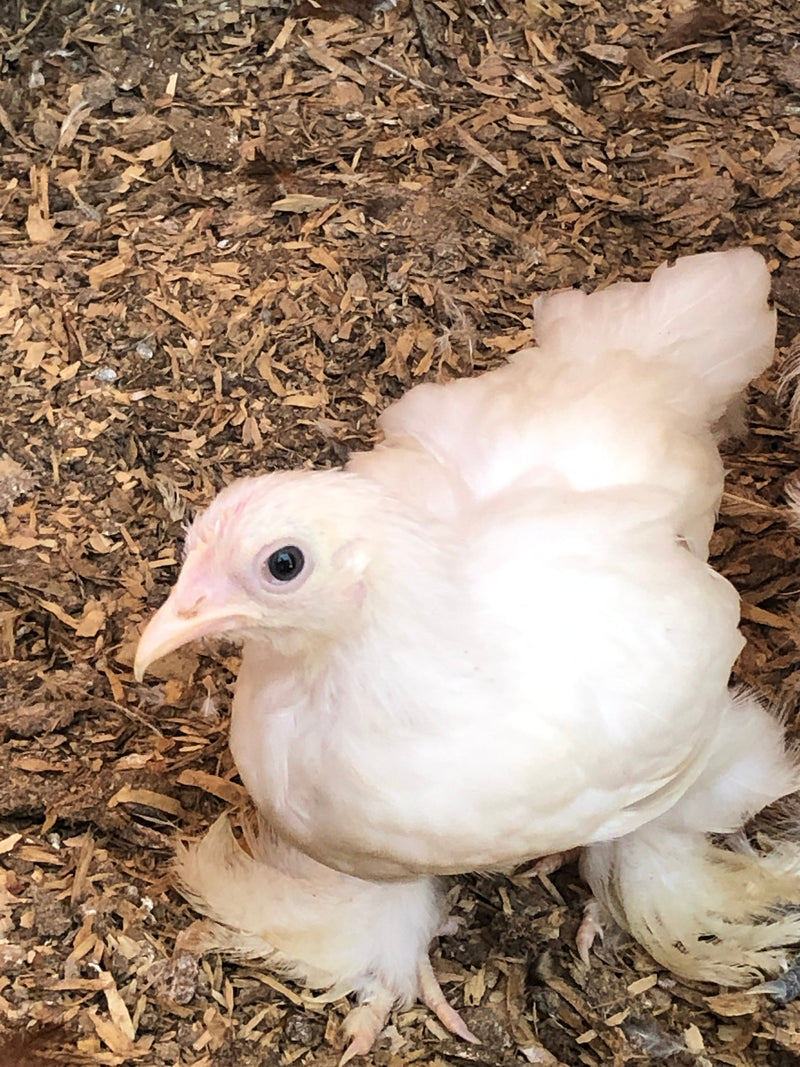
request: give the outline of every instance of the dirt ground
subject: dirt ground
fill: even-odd
[[[129,668],[138,631],[174,581],[184,522],[234,476],[279,467],[335,464],[372,439],[376,414],[417,380],[475,373],[531,340],[531,300],[542,290],[646,276],[657,263],[680,254],[751,243],[769,259],[780,318],[778,362],[750,394],[749,429],[728,451],[729,476],[714,559],[741,591],[747,641],[737,676],[783,706],[794,732],[800,670],[796,616],[800,547],[785,510],[785,490],[800,468],[800,456],[776,382],[800,336],[800,18],[795,0],[741,0],[691,7],[688,0],[406,0],[377,13],[363,0],[152,0],[0,0],[0,743],[0,1067],[54,1064],[335,1065],[345,1002],[322,1008],[260,968],[172,951],[191,914],[169,883],[173,839],[198,832],[241,793],[227,748],[227,711],[237,660],[233,647],[183,650],[137,685]],[[385,1067],[407,1064],[720,1064],[786,1067],[800,1056],[800,1006],[676,981],[626,938],[610,934],[586,970],[572,947],[586,892],[573,867],[544,880],[472,877],[454,880],[450,895],[463,928],[439,943],[433,961],[445,988],[483,1043],[472,1048],[448,1036],[421,1006],[397,1016],[367,1061]]]

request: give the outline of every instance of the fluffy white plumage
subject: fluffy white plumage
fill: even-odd
[[[537,346],[476,379],[418,386],[382,415],[383,444],[350,460],[344,471],[278,473],[241,481],[225,489],[191,528],[179,583],[141,639],[137,669],[194,636],[223,632],[245,641],[230,731],[232,754],[265,823],[252,857],[241,851],[224,823],[181,858],[181,877],[199,907],[223,924],[225,948],[269,957],[275,966],[315,987],[355,991],[363,1005],[348,1020],[352,1054],[367,1049],[392,1005],[422,996],[454,1031],[470,1036],[433,981],[426,950],[441,921],[434,877],[450,873],[511,867],[533,858],[582,846],[584,875],[604,908],[675,973],[738,985],[784,965],[787,947],[800,937],[800,917],[776,906],[799,897],[796,854],[736,852],[711,843],[708,833],[734,834],[749,816],[800,785],[797,768],[784,751],[782,729],[753,698],[728,692],[729,673],[740,648],[738,598],[730,585],[704,563],[724,479],[713,428],[747,384],[772,359],[775,317],[768,308],[769,274],[757,253],[745,249],[691,257],[658,269],[648,284],[621,283],[591,295],[564,291],[536,302]],[[266,562],[285,545],[300,548],[305,562],[287,581],[273,578]]]

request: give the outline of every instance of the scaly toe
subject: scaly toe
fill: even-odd
[[[380,990],[372,1000],[361,1004],[351,1010],[342,1024],[342,1032],[350,1041],[339,1062],[339,1067],[343,1067],[354,1057],[368,1053],[386,1023],[394,1003],[394,996],[386,990]]]
[[[480,1040],[470,1031],[457,1011],[448,1003],[440,986],[433,972],[430,961],[426,959],[419,969],[420,999],[432,1010],[443,1025],[451,1032],[462,1039],[475,1044],[480,1044]]]
[[[575,860],[578,856],[580,852],[580,848],[574,848],[562,852],[558,852],[542,857],[525,873],[530,877],[534,877],[549,876]]]
[[[603,940],[604,933],[600,918],[600,904],[595,900],[591,900],[585,905],[583,918],[576,936],[576,945],[580,959],[586,966],[590,966],[590,951],[597,937]]]

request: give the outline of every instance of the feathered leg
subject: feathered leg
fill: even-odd
[[[199,911],[214,920],[212,936],[203,945],[240,957],[261,958],[279,974],[325,991],[329,1001],[354,991],[359,1002],[346,1018],[343,1029],[350,1042],[341,1063],[370,1050],[393,1008],[422,998],[448,1029],[467,1040],[476,1040],[444,996],[432,972],[427,949],[442,923],[441,899],[435,882],[429,878],[405,882],[368,882],[327,868],[282,842],[263,826],[248,842],[252,855],[238,844],[225,815],[214,824],[202,840],[178,851],[177,870],[181,891]]]
[[[581,870],[601,905],[664,965],[684,977],[740,987],[786,967],[800,941],[800,848],[796,843],[777,845],[771,852],[759,853],[749,847],[743,835],[729,839],[729,848],[714,843],[708,834],[735,835],[749,818],[768,805],[800,788],[799,768],[785,750],[782,726],[751,697],[732,697],[707,769],[681,800],[666,814],[619,840],[592,845],[582,851]]]

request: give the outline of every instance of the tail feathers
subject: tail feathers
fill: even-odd
[[[272,969],[311,988],[329,990],[325,999],[335,999],[354,990],[362,1000],[388,990],[398,1003],[411,1003],[418,994],[418,969],[427,959],[427,949],[442,919],[436,885],[430,880],[396,883],[370,883],[327,868],[275,838],[264,826],[248,840],[252,855],[237,842],[227,816],[221,816],[199,842],[178,848],[176,867],[181,892],[198,911],[215,921],[214,947],[236,957],[264,959]]]
[[[771,279],[764,259],[753,249],[743,248],[691,256],[658,267],[648,283],[619,283],[591,295],[570,291],[540,297],[535,304],[536,337],[540,347],[573,354],[576,360],[602,359],[613,351],[632,350],[643,360],[674,366],[686,387],[679,400],[690,415],[701,411],[711,424],[722,417],[729,403],[770,364],[774,353],[776,314],[767,306]]]
[[[583,871],[600,903],[662,964],[681,977],[741,987],[785,969],[800,943],[800,850],[795,846],[762,855],[749,850],[734,852],[716,845],[702,833],[689,834],[652,825],[624,838],[584,850]]]

